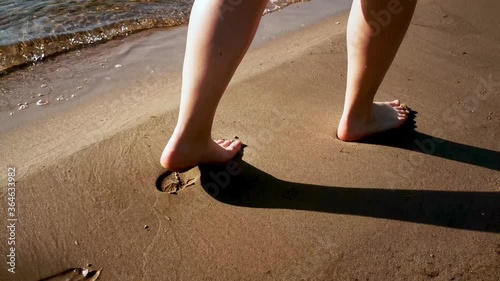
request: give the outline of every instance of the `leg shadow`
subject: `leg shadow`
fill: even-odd
[[[469,192],[426,190],[391,190],[379,188],[350,188],[304,184],[282,181],[258,169],[243,161],[241,157],[225,165],[200,166],[202,185],[206,192],[220,202],[240,206],[259,208],[273,208],[303,210],[379,218],[426,224],[453,228],[500,233],[500,192]],[[363,141],[367,143],[401,148],[499,171],[500,153],[495,151],[452,142],[425,134],[416,131],[416,111],[412,110],[408,121],[401,128],[378,134]]]
[[[500,152],[476,147],[450,141],[422,133],[416,131],[416,116],[418,112],[411,110],[408,121],[400,128],[392,130],[372,136],[362,141],[364,143],[395,147],[431,155],[438,157],[469,164],[486,168],[500,172]]]
[[[302,210],[380,218],[441,226],[453,228],[500,233],[500,192],[465,192],[410,190],[390,190],[379,188],[348,188],[329,186],[322,186],[289,182],[278,179],[240,160],[236,170],[233,166],[230,174],[226,165],[200,167],[202,185],[206,192],[219,201],[230,205],[260,208],[274,208]]]

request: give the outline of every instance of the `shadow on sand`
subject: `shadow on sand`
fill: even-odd
[[[443,191],[413,190],[391,190],[379,188],[349,188],[330,186],[323,186],[290,182],[280,180],[262,171],[243,161],[239,161],[239,175],[232,176],[228,173],[226,166],[201,166],[201,183],[206,192],[220,202],[237,206],[260,208],[273,208],[303,210],[389,219],[455,228],[500,233],[500,192],[465,192]]]
[[[261,208],[273,208],[303,210],[389,219],[462,229],[500,233],[500,192],[460,192],[456,191],[385,189],[381,188],[349,188],[296,183],[280,180],[239,159],[237,168],[233,167],[229,170],[227,165],[200,166],[202,187],[213,197],[221,202],[238,206]],[[412,111],[410,119],[403,128],[375,136],[364,142],[368,143],[396,147],[433,155],[498,171],[500,158],[498,152],[443,140],[415,131],[415,120],[416,112]],[[439,189],[439,187],[429,187],[429,189]]]
[[[431,155],[438,157],[491,169],[496,171],[500,171],[500,152],[476,147],[450,141],[418,132],[415,119],[418,112],[411,110],[410,115],[408,120],[401,128],[373,136],[364,140],[363,143],[395,147]]]

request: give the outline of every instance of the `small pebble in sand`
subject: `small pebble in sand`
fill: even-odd
[[[75,246],[76,245],[79,245],[79,242],[78,241],[74,241]]]
[[[149,228],[149,226],[148,225],[144,225],[144,229],[148,230]]]
[[[75,98],[76,96],[77,95],[73,94],[72,93],[71,98]]]
[[[13,112],[10,112],[9,115],[12,116],[13,114]]]
[[[43,84],[39,87],[44,88],[48,86],[45,84]]]
[[[21,104],[18,109],[19,110],[23,110],[29,107],[28,106],[27,104]]]
[[[115,67],[115,68],[119,68],[124,67],[120,64],[116,64]]]
[[[335,22],[336,25],[339,25],[341,23],[339,22]]]
[[[64,100],[63,96],[60,96],[56,98],[57,101],[61,101]]]
[[[41,99],[37,101],[36,105],[39,106],[47,105],[49,103],[48,100],[43,100]]]
[[[103,66],[105,64],[101,63],[100,62],[100,66]]]
[[[38,94],[38,97],[40,97],[44,96],[44,94]]]
[[[81,86],[78,86],[77,89],[80,90],[84,87]]]

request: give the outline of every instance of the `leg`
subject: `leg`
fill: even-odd
[[[217,0],[205,1],[199,0],[194,3],[191,13],[183,71],[181,100],[179,117],[174,132],[166,146],[160,160],[162,166],[173,171],[183,171],[203,163],[223,163],[234,157],[241,147],[241,143],[237,141],[220,141],[214,142],[211,138],[211,128],[216,109],[221,97],[241,60],[246,52],[254,36],[267,1],[263,0]]]
[[[349,19],[347,31],[348,61],[347,87],[343,114],[338,128],[337,135],[342,141],[356,141],[372,134],[401,126],[409,116],[407,110],[400,106],[400,102],[396,100],[391,102],[373,103],[374,97],[383,79],[393,60],[406,33],[416,5],[416,0],[354,0]]]

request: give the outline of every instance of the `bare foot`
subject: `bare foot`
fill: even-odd
[[[242,146],[241,142],[238,140],[220,140],[214,141],[210,139],[205,141],[193,140],[186,140],[185,138],[172,136],[165,148],[162,154],[160,162],[163,167],[171,171],[180,172],[186,171],[200,164],[214,164],[227,162],[236,156]]]
[[[340,121],[337,133],[338,138],[343,141],[347,141],[347,142],[360,140],[373,134],[400,127],[408,118],[409,113],[407,109],[401,105],[399,100],[395,100],[391,102],[375,102],[372,106],[372,112],[363,116],[364,113],[360,113],[360,115],[347,117],[348,116],[343,115]]]

